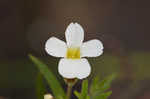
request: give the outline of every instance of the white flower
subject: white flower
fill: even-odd
[[[61,75],[65,78],[70,79],[76,78],[81,79],[88,77],[91,72],[91,67],[87,59],[83,57],[95,57],[100,56],[103,52],[103,45],[100,41],[96,39],[88,41],[83,43],[84,37],[84,31],[82,27],[77,23],[71,23],[67,28],[65,32],[66,42],[66,44],[64,41],[57,39],[59,38],[53,37],[49,38],[46,43],[45,48],[47,53],[53,56],[58,57],[62,57],[62,58],[59,63],[58,70],[60,74]]]

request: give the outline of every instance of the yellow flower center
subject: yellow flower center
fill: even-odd
[[[69,59],[80,59],[80,48],[68,48],[67,51],[66,57]]]

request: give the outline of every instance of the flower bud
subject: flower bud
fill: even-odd
[[[45,94],[44,97],[44,99],[54,99],[54,97],[50,94]]]

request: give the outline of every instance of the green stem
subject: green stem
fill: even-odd
[[[67,99],[70,99],[72,90],[72,85],[70,84],[68,84],[67,93]]]

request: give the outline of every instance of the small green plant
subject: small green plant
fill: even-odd
[[[102,55],[104,47],[101,41],[97,39],[90,40],[85,42],[83,42],[84,38],[84,30],[80,24],[76,23],[70,23],[67,28],[65,32],[66,42],[63,41],[55,37],[51,37],[46,41],[45,48],[46,52],[50,55],[55,57],[59,57],[61,58],[58,65],[58,71],[61,76],[62,76],[68,87],[67,89],[67,93],[65,93],[59,82],[56,78],[55,76],[49,68],[45,64],[35,57],[31,55],[29,55],[30,59],[34,62],[47,81],[53,93],[54,97],[52,95],[48,94],[44,96],[44,99],[55,99],[53,98],[60,99],[69,99],[71,98],[72,88],[77,81],[79,80],[83,80],[83,81],[82,84],[81,92],[77,92],[77,91],[74,92],[78,99],[107,99],[108,95],[109,97],[111,93],[111,91],[107,91],[107,90],[110,86],[113,76],[109,77],[101,82],[100,83],[98,77],[94,78],[94,79],[90,87],[89,88],[88,81],[89,80],[84,80],[85,79],[91,74],[91,68],[90,64],[86,58],[84,57],[97,57],[101,55]]]
[[[38,99],[44,99],[43,95],[46,93],[46,90],[44,86],[43,85],[43,78],[41,77],[44,77],[48,83],[48,84],[51,89],[53,93],[52,93],[55,98],[56,99],[67,99],[67,96],[59,81],[58,80],[52,72],[48,67],[48,66],[41,61],[37,58],[31,55],[29,55],[29,57],[31,60],[37,67],[40,71],[41,74],[38,74],[37,81],[37,91]],[[82,83],[81,92],[79,92],[75,90],[74,93],[78,99],[106,99],[110,96],[112,92],[107,90],[110,88],[112,80],[115,78],[115,75],[111,75],[111,76],[106,77],[104,80],[100,81],[99,77],[95,77],[92,81],[89,87],[88,81],[87,79],[82,81]]]

